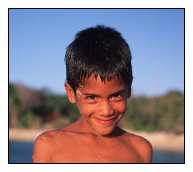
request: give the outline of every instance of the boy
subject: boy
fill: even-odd
[[[126,109],[127,98],[129,98],[131,93],[132,76],[131,55],[130,50],[128,45],[119,32],[111,28],[103,26],[96,26],[96,27],[83,30],[77,34],[74,41],[67,47],[66,58],[67,80],[65,84],[66,93],[68,98],[71,103],[76,103],[81,115],[80,119],[74,123],[63,129],[59,130],[48,131],[39,136],[35,141],[32,159],[34,163],[147,163],[151,162],[152,152],[151,144],[145,139],[139,136],[129,133],[128,133],[117,126]]]

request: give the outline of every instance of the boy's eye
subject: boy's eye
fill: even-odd
[[[94,95],[88,95],[90,96],[86,96],[86,100],[89,102],[93,102],[96,101],[96,96]]]
[[[124,97],[125,96],[119,93],[112,95],[110,99],[113,101],[116,101],[123,100]]]
[[[92,99],[92,100],[96,98],[96,96],[92,95],[88,96],[86,96],[86,99]]]

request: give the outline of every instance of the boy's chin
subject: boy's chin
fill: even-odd
[[[110,126],[109,128],[95,129],[95,133],[96,131],[97,135],[107,137],[112,135],[114,128],[114,127],[111,128]]]
[[[104,136],[108,137],[113,136],[114,131],[117,125],[117,121],[115,121],[112,125],[108,124],[110,125],[105,124],[105,125],[97,123],[94,121],[95,122],[90,122],[90,125],[96,135],[97,134],[99,136]]]

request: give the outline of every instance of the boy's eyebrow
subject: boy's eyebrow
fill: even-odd
[[[119,94],[126,92],[126,89],[122,89],[120,90],[119,90],[109,95],[110,96],[120,93]],[[93,93],[81,93],[86,96],[92,95],[98,97],[102,97],[100,95]]]

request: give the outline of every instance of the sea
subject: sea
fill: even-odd
[[[9,144],[9,152],[8,161],[10,164],[19,163],[32,163],[32,148],[33,144],[32,142],[28,142],[10,141]],[[169,163],[173,164],[177,163],[181,164],[185,163],[184,152],[172,152],[155,150],[153,152],[153,163]]]

